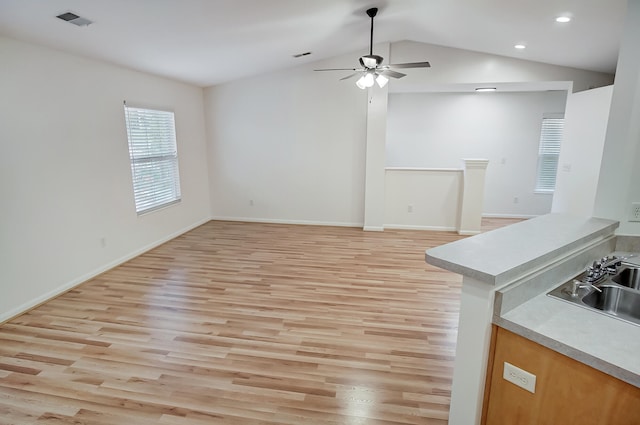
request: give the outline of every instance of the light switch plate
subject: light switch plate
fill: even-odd
[[[504,367],[503,378],[508,381],[532,393],[535,393],[536,376],[511,364],[507,362],[504,362]]]

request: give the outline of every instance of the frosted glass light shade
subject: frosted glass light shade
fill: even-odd
[[[385,76],[381,74],[379,74],[376,79],[376,82],[380,88],[382,88],[388,83],[389,79]]]

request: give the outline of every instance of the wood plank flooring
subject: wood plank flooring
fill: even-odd
[[[447,424],[459,305],[460,277],[425,264],[424,249],[459,239],[455,233],[414,231],[363,232],[359,229],[212,221],[104,274],[31,311],[0,326],[0,424],[164,424],[168,425],[231,424]],[[509,222],[493,220],[487,224],[490,229]]]

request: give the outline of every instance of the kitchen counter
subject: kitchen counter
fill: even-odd
[[[463,275],[460,316],[449,420],[450,425],[478,424],[480,420],[491,334],[491,325],[495,324],[636,386],[640,386],[640,327],[545,296],[548,291],[577,275],[594,260],[611,253],[615,250],[617,221],[560,214],[549,214],[428,250],[425,256],[427,263]]]
[[[549,296],[543,293],[501,315],[493,318],[496,324],[515,333],[635,386],[640,388],[640,327]]]

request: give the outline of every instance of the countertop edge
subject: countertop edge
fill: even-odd
[[[619,225],[618,221],[589,217],[578,217],[561,214],[548,214],[490,232],[427,250],[425,254],[425,261],[430,264],[495,286],[504,284],[514,280],[533,270],[542,266],[560,253],[578,247],[587,241],[596,239],[608,234],[612,234]],[[540,236],[537,247],[533,242],[524,254],[519,251],[514,252],[514,246],[523,246],[519,239],[547,233],[553,235],[558,232],[566,232],[557,240],[550,236],[548,240]],[[567,223],[576,224],[573,235],[565,229]],[[497,259],[503,260],[507,265],[498,264]]]

